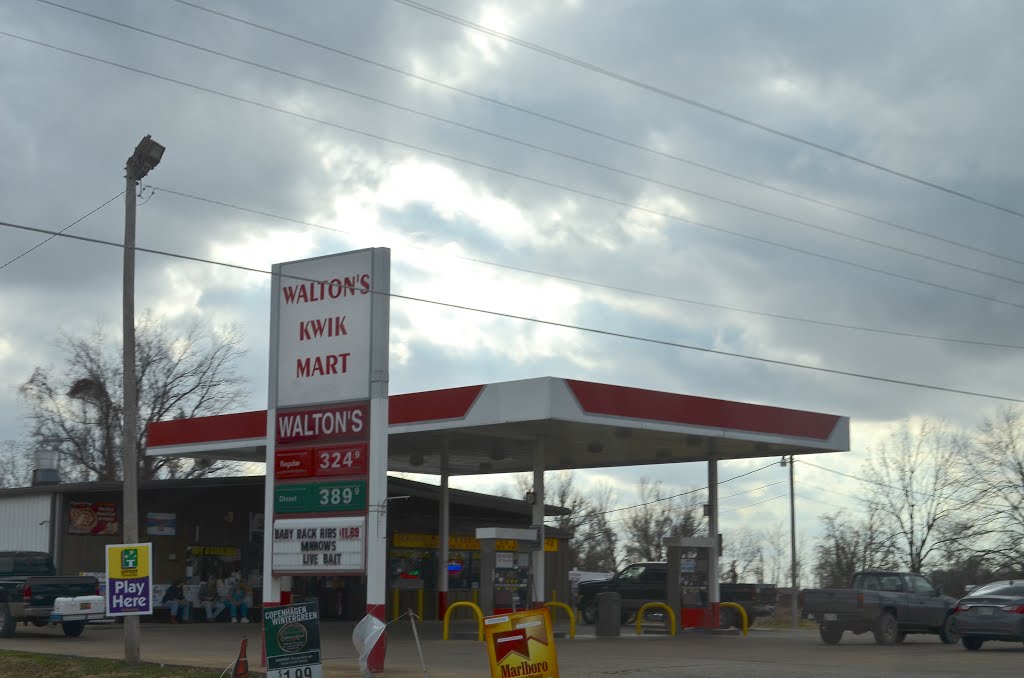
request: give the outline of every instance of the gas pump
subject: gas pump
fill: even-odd
[[[696,628],[715,629],[718,625],[718,601],[712,602],[710,592],[711,577],[718,574],[709,572],[710,552],[712,548],[718,548],[717,539],[688,537],[665,538],[663,543],[667,547],[668,563],[668,575],[666,581],[666,601],[680,600],[679,617],[680,628]]]
[[[531,563],[531,553],[539,546],[537,529],[495,528],[477,528],[476,536],[480,543],[481,568],[480,573],[480,607],[484,615],[514,611],[531,607],[532,578]]]

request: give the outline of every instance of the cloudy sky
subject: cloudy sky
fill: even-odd
[[[11,262],[46,237],[11,225],[60,230],[122,192],[124,161],[147,132],[168,148],[138,209],[138,246],[263,270],[276,263],[378,245],[392,248],[394,293],[480,309],[474,312],[403,300],[392,302],[391,391],[396,393],[541,376],[558,376],[846,415],[852,420],[853,451],[814,460],[821,466],[857,475],[870,447],[900,420],[934,416],[967,428],[1024,394],[1018,377],[1024,367],[1024,215],[1021,122],[1024,5],[1014,2],[718,2],[539,0],[424,0],[431,12],[397,0],[223,1],[193,5],[173,0],[64,2],[102,20],[37,0],[16,0],[0,5],[0,321],[0,441],[24,435],[16,389],[38,365],[55,365],[57,336],[120,328],[121,250],[60,237]],[[137,305],[175,323],[199,316],[242,329],[253,394],[238,410],[265,408],[270,276],[141,252],[137,260]],[[764,504],[723,514],[723,528],[787,520],[786,484],[777,466],[723,487],[723,510]],[[805,465],[798,470],[798,509],[807,532],[819,514],[846,504],[857,483]],[[123,238],[123,198],[117,198],[68,232],[113,242]],[[616,483],[619,503],[629,503],[643,468],[580,476]],[[706,469],[692,464],[660,474],[669,489],[701,486]],[[699,351],[704,349],[918,384],[903,385]],[[722,479],[765,465],[764,461],[723,464]],[[509,482],[484,476],[457,484],[487,491]],[[573,325],[574,330],[501,317],[495,312]],[[453,17],[514,37],[516,42],[458,22]]]

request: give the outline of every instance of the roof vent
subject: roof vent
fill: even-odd
[[[35,467],[32,473],[32,486],[58,484],[60,481],[57,467],[58,457],[58,449],[55,447],[51,448],[45,447],[37,447],[35,453]]]

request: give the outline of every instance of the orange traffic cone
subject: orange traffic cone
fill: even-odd
[[[238,657],[235,662],[233,670],[231,674],[231,678],[249,678],[248,662],[247,655],[247,638],[242,639]]]

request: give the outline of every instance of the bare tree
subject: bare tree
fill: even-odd
[[[673,495],[666,495],[660,482],[642,478],[638,488],[640,503],[626,511],[623,520],[623,526],[626,537],[625,554],[628,559],[643,561],[661,561],[665,556],[663,541],[665,537],[684,537],[695,536],[705,530],[703,511],[704,495],[692,491]]]
[[[875,449],[865,467],[865,502],[869,512],[877,519],[879,530],[891,539],[904,566],[914,572],[921,572],[954,521],[960,517],[966,502],[965,490],[968,441],[963,434],[954,431],[945,423],[926,419],[914,426],[907,422],[891,432],[889,439]]]
[[[742,527],[724,534],[724,545],[723,556],[720,562],[723,574],[723,580],[732,582],[747,581],[779,584],[789,579],[789,536],[780,521],[768,528]]]
[[[1024,412],[1018,407],[1007,407],[983,422],[969,458],[974,472],[972,505],[976,512],[975,526],[984,526],[980,531],[986,537],[987,547],[977,549],[981,554],[991,556],[993,567],[1018,572],[1024,571]]]
[[[27,446],[57,448],[62,478],[79,481],[114,480],[121,478],[122,378],[120,345],[112,345],[101,330],[85,338],[64,335],[58,344],[66,359],[61,369],[38,367],[19,390],[30,424]],[[217,332],[205,322],[195,321],[180,334],[174,334],[166,325],[147,314],[138,320],[136,373],[140,427],[138,449],[145,450],[148,424],[160,420],[222,414],[246,400],[245,379],[237,374],[235,366],[244,353],[238,331]],[[143,480],[161,477],[197,477],[225,469],[225,465],[202,460],[140,455],[139,479]]]
[[[764,541],[763,556],[764,564],[761,577],[758,581],[764,583],[773,583],[777,585],[782,585],[789,580],[790,570],[789,553],[790,549],[789,528],[782,521],[778,521],[764,531]]]
[[[0,446],[0,487],[20,487],[29,485],[31,481],[32,462],[30,454],[13,441],[4,441]]]
[[[584,571],[597,572],[617,572],[619,560],[617,555],[618,543],[618,534],[611,522],[609,510],[614,499],[614,491],[609,484],[598,484],[589,496],[589,505],[571,543],[574,554],[573,565]]]
[[[723,542],[727,539],[720,565],[723,571],[723,580],[735,583],[743,580],[752,579],[759,582],[763,581],[764,571],[764,556],[763,535],[760,531],[747,527],[741,527],[723,536]]]
[[[862,519],[852,519],[842,511],[820,517],[823,523],[824,533],[814,545],[815,562],[813,573],[819,585],[825,587],[847,587],[855,572],[873,568],[888,569],[897,567],[898,555],[893,535],[883,535],[879,528],[877,513],[870,510]]]
[[[616,553],[617,537],[608,520],[607,513],[614,493],[609,485],[599,485],[590,493],[585,495],[575,484],[575,475],[570,471],[564,470],[557,473],[545,473],[546,502],[568,509],[568,514],[554,517],[552,526],[572,532],[569,542],[570,566],[587,571],[615,571],[617,563]],[[513,477],[514,486],[505,495],[524,497],[533,490],[532,474],[522,473]]]

